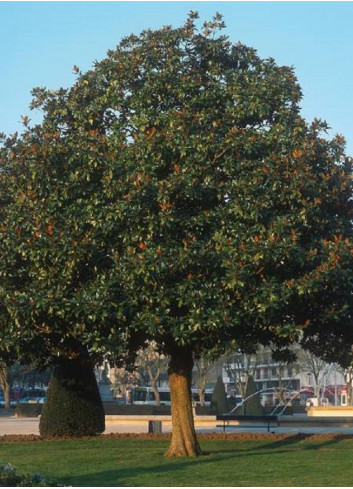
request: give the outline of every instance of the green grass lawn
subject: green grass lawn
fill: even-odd
[[[168,440],[156,440],[133,438],[37,441],[29,442],[0,442],[0,461],[14,465],[21,472],[35,472],[50,476],[62,484],[74,486],[244,486],[353,486],[353,438],[349,439],[330,438],[326,440],[299,439],[295,437],[289,437],[283,440],[265,438],[258,440],[200,440],[202,449],[211,453],[195,459],[165,459],[163,454],[168,445]]]

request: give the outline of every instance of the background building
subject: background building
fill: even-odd
[[[257,391],[261,394],[261,401],[263,405],[274,406],[281,400],[285,398],[294,402],[305,404],[306,399],[313,397],[324,399],[331,404],[336,405],[342,402],[341,395],[347,391],[346,381],[343,370],[336,364],[329,364],[309,353],[303,351],[298,345],[292,348],[297,359],[290,363],[275,361],[272,357],[271,349],[262,347],[255,354],[247,355],[236,352],[223,363],[222,376],[228,395],[233,396],[240,395],[244,398],[246,384],[250,376],[254,379]]]

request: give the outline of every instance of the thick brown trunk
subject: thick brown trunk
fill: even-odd
[[[171,399],[172,429],[172,436],[170,446],[165,455],[168,457],[195,457],[201,454],[201,450],[198,443],[194,426],[194,421],[192,408],[191,387],[191,377],[193,364],[192,351],[185,348],[175,348],[171,353],[169,366],[168,370]]]

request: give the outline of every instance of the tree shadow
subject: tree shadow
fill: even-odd
[[[310,450],[317,449],[322,446],[326,447],[332,445],[334,445],[341,441],[345,439],[349,439],[349,436],[343,435],[326,435],[329,437],[327,439],[323,439],[317,438],[316,434],[303,433],[299,433],[292,436],[287,437],[279,440],[275,440],[271,443],[267,443],[250,449],[248,449],[254,451],[259,450],[270,449],[274,449],[278,450],[278,448],[289,447],[295,444],[303,442],[312,442],[307,445],[300,445],[297,449],[306,450]]]
[[[159,481],[164,488],[165,484],[165,477],[159,480],[159,476],[166,474],[172,475],[189,467],[205,467],[210,464],[216,464],[219,462],[235,461],[237,459],[260,457],[267,455],[282,455],[295,450],[295,445],[301,442],[313,442],[306,444],[298,445],[297,449],[302,451],[326,448],[335,444],[344,439],[348,439],[344,435],[332,437],[326,440],[315,440],[315,435],[307,434],[299,434],[261,445],[247,448],[237,447],[237,440],[229,441],[230,446],[220,449],[213,450],[197,458],[182,458],[168,459],[163,457],[162,452],[160,455],[160,462],[153,465],[147,465],[143,464],[132,468],[127,467],[105,470],[91,474],[79,475],[72,478],[68,477],[62,477],[61,482],[83,487],[91,486],[102,487],[120,486],[121,487],[134,485],[143,486],[146,484],[145,475],[152,475],[155,487],[159,487],[158,485]],[[171,485],[175,486],[178,481],[170,480]],[[188,480],[186,485],[193,487],[192,481]],[[141,483],[138,483],[139,476],[141,476]],[[200,486],[199,481],[193,485]]]
[[[144,477],[149,474],[153,476],[169,473],[169,474],[181,471],[191,466],[203,466],[211,463],[215,464],[218,461],[234,460],[236,449],[223,451],[212,451],[211,454],[207,454],[196,458],[185,458],[165,459],[161,454],[161,463],[151,466],[142,465],[134,468],[129,467],[103,471],[92,474],[83,475],[74,477],[74,486],[94,486],[98,487],[111,486],[131,486],[131,477],[135,483],[140,474],[143,478],[140,485],[144,486]],[[64,483],[73,483],[72,478],[68,477],[63,477],[61,481]],[[212,457],[213,454],[216,455],[220,453],[227,455],[220,457]],[[175,486],[175,481],[170,479],[171,485]],[[165,485],[165,479],[161,483],[164,488]],[[154,482],[158,485],[158,476]],[[199,483],[195,483],[195,486],[199,486]],[[187,484],[190,485],[190,480]]]

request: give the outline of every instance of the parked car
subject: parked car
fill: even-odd
[[[5,407],[5,400],[3,396],[0,396],[0,408],[3,407],[1,408]],[[15,407],[17,404],[16,400],[10,399],[10,405],[11,407]]]
[[[38,397],[30,396],[26,396],[18,401],[19,404],[26,403],[34,404],[38,404],[38,403],[42,404],[45,402],[46,398],[44,397]]]

